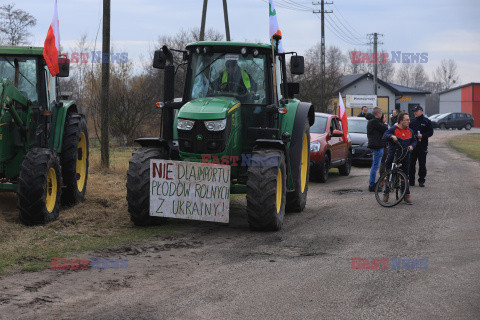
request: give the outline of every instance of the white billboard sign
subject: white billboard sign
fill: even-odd
[[[346,108],[361,108],[362,106],[366,106],[370,109],[377,106],[377,96],[375,95],[346,95]]]
[[[207,163],[190,162],[167,160],[151,160],[150,165],[150,215],[152,216],[229,223],[230,180],[230,166]]]

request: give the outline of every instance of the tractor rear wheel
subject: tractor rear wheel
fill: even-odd
[[[85,119],[82,115],[74,113],[70,113],[67,117],[65,124],[65,128],[62,147],[61,162],[63,174],[63,179],[65,188],[62,194],[62,204],[70,206],[74,205],[80,202],[84,201],[88,177],[89,157],[89,145],[87,124]]]
[[[129,162],[129,168],[127,172],[127,181],[126,185],[127,189],[127,194],[128,210],[130,214],[131,221],[137,226],[156,225],[160,224],[165,221],[165,218],[154,217],[150,216],[150,200],[149,191],[150,185],[150,159],[168,159],[168,151],[164,148],[159,148],[143,147],[136,150],[132,155],[132,157]]]
[[[304,210],[306,204],[308,188],[308,184],[310,167],[310,136],[309,129],[310,129],[308,121],[305,123],[302,141],[300,165],[296,168],[291,168],[292,172],[297,169],[297,178],[295,182],[295,191],[286,193],[286,212],[300,212]]]
[[[46,148],[35,148],[28,151],[21,165],[19,177],[18,198],[19,218],[22,223],[26,225],[32,225],[41,224],[53,221],[58,218],[60,205],[62,180],[60,161],[55,152]]]
[[[286,173],[285,156],[283,152],[277,149],[258,149],[253,151],[252,155],[252,159],[260,159],[260,163],[253,163],[248,169],[247,192],[246,196],[248,221],[251,228],[255,230],[276,231],[281,229],[285,215],[286,193]]]

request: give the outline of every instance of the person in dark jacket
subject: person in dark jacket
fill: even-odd
[[[418,142],[416,146],[411,155],[410,169],[409,178],[410,186],[414,186],[415,184],[416,163],[418,158],[419,170],[418,174],[419,178],[418,181],[420,187],[424,187],[426,174],[427,174],[426,163],[426,158],[428,151],[428,138],[433,135],[433,128],[430,120],[423,115],[423,109],[421,106],[417,106],[412,110],[414,111],[415,119],[410,123],[410,127],[413,131],[416,136]]]
[[[397,124],[398,114],[398,110],[396,109],[395,108],[392,112],[392,114],[390,118],[390,126],[393,126],[396,122]]]
[[[411,152],[415,148],[417,143],[414,132],[409,127],[409,123],[410,121],[408,113],[403,112],[398,115],[398,124],[391,127],[383,134],[383,140],[389,142],[386,164],[387,171],[391,169],[395,154],[398,148],[407,148]],[[406,175],[408,179],[409,173],[410,157],[410,153],[403,159],[401,169]],[[408,182],[406,184],[406,194],[404,199],[407,204],[412,204]],[[387,203],[389,195],[384,192],[383,200]],[[397,142],[401,145],[399,146],[396,142]]]
[[[382,121],[383,117],[383,113],[381,108],[375,107],[372,112],[373,118],[370,119],[367,124],[367,129],[368,147],[371,151],[373,156],[371,169],[370,170],[369,187],[369,191],[373,192],[374,190],[377,172],[380,166],[380,163],[383,155],[385,143],[382,139],[383,134],[387,130],[387,126]]]
[[[356,116],[359,117],[365,117],[367,113],[367,109],[368,110],[366,106],[363,106],[361,112]]]

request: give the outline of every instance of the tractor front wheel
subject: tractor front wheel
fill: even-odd
[[[251,228],[255,230],[276,231],[281,229],[285,215],[286,193],[286,174],[285,155],[281,150],[275,149],[258,149],[253,151],[252,156],[252,164],[248,169],[247,192],[246,196],[248,221]]]
[[[60,161],[55,152],[49,149],[43,148],[35,148],[28,151],[22,163],[19,176],[18,198],[19,218],[22,223],[26,225],[34,225],[41,224],[53,221],[58,218],[60,205],[62,180]]]
[[[84,201],[87,183],[89,162],[89,147],[87,123],[83,115],[72,113],[67,116],[65,124],[61,158],[61,162],[63,174],[63,179],[65,188],[62,194],[62,204],[71,206]]]
[[[126,185],[127,189],[127,194],[128,210],[130,214],[131,221],[137,226],[156,225],[160,224],[166,219],[164,218],[154,217],[150,216],[150,189],[150,159],[168,159],[168,151],[164,148],[156,148],[144,147],[136,150],[132,155],[132,157],[129,162],[129,168],[127,172],[127,181]]]
[[[302,140],[301,153],[299,166],[296,168],[291,168],[292,172],[297,169],[297,177],[295,182],[295,190],[286,194],[286,201],[287,199],[286,208],[287,212],[300,212],[304,210],[306,204],[308,188],[308,184],[310,167],[310,140],[309,125],[308,120],[305,124],[304,129]]]

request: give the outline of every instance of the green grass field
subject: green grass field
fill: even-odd
[[[448,145],[458,151],[463,153],[476,160],[480,160],[480,133],[472,133],[470,134],[461,136],[461,139],[458,137],[448,140]]]

